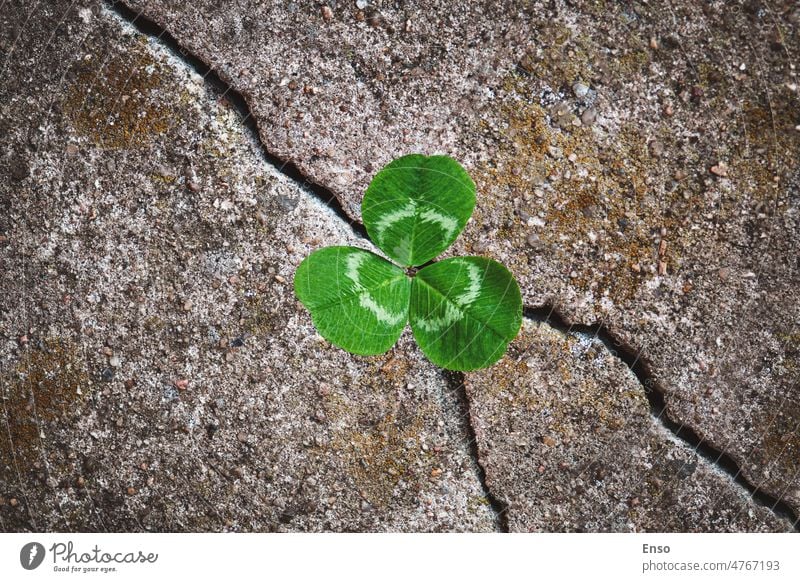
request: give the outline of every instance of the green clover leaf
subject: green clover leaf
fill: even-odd
[[[512,274],[501,263],[482,257],[458,257],[444,260],[421,269],[411,281],[410,323],[414,336],[423,352],[434,363],[444,368],[461,371],[483,368],[495,363],[505,353],[507,345],[518,333],[521,323],[522,304],[520,290]]]
[[[413,154],[396,159],[385,167],[373,178],[362,201],[362,217],[371,240],[391,259],[402,266],[418,266],[426,263],[440,254],[450,246],[463,229],[475,207],[475,186],[468,174],[457,162],[446,156],[426,156]]]
[[[313,323],[321,335],[333,344],[358,355],[373,355],[386,352],[394,345],[408,322],[423,353],[435,364],[447,369],[465,371],[488,367],[500,359],[520,329],[522,318],[522,301],[519,286],[511,273],[500,263],[484,257],[460,257],[448,259],[408,271],[368,251],[352,247],[334,246],[315,251],[302,262],[296,272],[294,282],[296,296],[311,313]],[[464,228],[475,206],[475,186],[466,171],[450,157],[412,154],[393,160],[372,179],[362,202],[362,216],[370,239],[394,262],[404,267],[424,265],[448,248]]]
[[[294,282],[296,295],[311,313],[313,322],[320,334],[332,343],[358,355],[373,355],[386,352],[395,344],[408,320],[408,316],[411,282],[403,270],[372,253],[352,247],[335,246],[321,249],[308,256],[297,269]]]

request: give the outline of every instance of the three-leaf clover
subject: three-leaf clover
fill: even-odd
[[[446,369],[466,371],[487,367],[499,360],[521,327],[522,305],[520,289],[512,274],[500,263],[484,257],[457,257],[427,264],[450,246],[464,228],[475,207],[475,185],[465,170],[450,157],[412,154],[396,159],[385,167],[373,178],[362,201],[362,217],[370,239],[392,262],[366,250],[344,246],[327,247],[313,252],[298,266],[294,281],[295,293],[308,310],[319,333],[333,344],[357,355],[373,355],[386,352],[395,344],[408,322],[423,353],[435,364]]]

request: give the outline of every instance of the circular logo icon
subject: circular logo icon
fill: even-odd
[[[33,570],[40,566],[45,557],[45,549],[43,545],[37,542],[30,542],[23,546],[20,552],[20,562],[23,568],[27,570]]]

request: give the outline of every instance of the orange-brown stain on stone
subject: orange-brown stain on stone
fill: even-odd
[[[78,414],[90,388],[86,371],[77,351],[72,345],[58,340],[48,340],[39,348],[30,348],[22,354],[15,368],[4,377],[2,396],[5,425],[0,432],[0,468],[14,471],[27,469],[41,461],[41,448],[43,442],[39,433],[48,425],[61,422],[68,422]]]
[[[167,82],[166,65],[155,60],[140,43],[134,43],[129,51],[116,54],[107,60],[95,59],[80,62],[71,83],[66,90],[64,110],[76,132],[98,146],[113,149],[140,147],[149,143],[154,137],[166,133],[171,126],[173,115],[173,106],[178,106],[175,89]]]

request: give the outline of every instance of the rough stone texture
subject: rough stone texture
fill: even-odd
[[[243,2],[235,9],[209,0],[187,6],[173,0],[131,0],[126,4],[157,21],[247,97],[267,148],[291,160],[338,195],[353,218],[370,175],[393,157],[411,151],[449,153],[466,164],[479,186],[478,210],[453,252],[485,254],[504,261],[519,278],[527,305],[554,304],[567,320],[584,323],[601,322],[621,341],[638,350],[667,398],[668,414],[735,458],[749,482],[800,509],[800,402],[798,363],[800,201],[798,59],[800,52],[800,10],[796,2],[544,2],[370,2],[371,8],[360,12],[352,2],[336,2],[328,21],[317,4]]]
[[[386,356],[360,359],[330,346],[317,335],[307,313],[293,297],[292,276],[301,259],[321,244],[365,244],[331,210],[267,163],[236,113],[181,62],[110,13],[71,9],[65,3],[42,6],[23,27],[25,2],[4,13],[2,45],[6,53],[20,31],[2,90],[3,156],[0,303],[0,530],[350,531],[493,531],[496,517],[482,490],[463,420],[464,407],[440,371],[425,361],[407,336]]]
[[[321,342],[290,292],[293,269],[315,247],[355,239],[342,221],[265,163],[227,100],[211,93],[184,65],[94,3],[5,1],[0,18],[0,178],[0,372],[3,422],[0,426],[0,529],[491,530],[496,524],[468,444],[462,401],[405,335],[399,347],[382,358],[354,358]],[[335,193],[354,220],[367,180],[385,163],[404,152],[448,153],[465,164],[479,185],[478,210],[452,252],[489,255],[508,264],[520,281],[527,306],[553,305],[571,322],[599,322],[640,354],[666,399],[667,413],[734,457],[750,482],[800,510],[798,194],[800,12],[795,2],[431,2],[374,2],[363,12],[347,1],[330,2],[330,20],[316,3],[132,0],[121,4],[144,12],[246,97],[265,147]],[[505,402],[494,379],[519,365],[510,355],[496,370],[468,376],[472,412],[491,491],[508,502],[511,529],[774,530],[787,525],[746,499],[736,485],[649,420],[640,389],[621,363],[602,354],[591,358],[548,328],[534,327],[529,358],[561,353],[564,383],[544,389],[542,374],[519,368],[516,388],[547,402],[560,397],[563,428],[576,434],[558,450],[525,436],[530,457],[515,455],[505,427],[516,425],[544,438],[546,424]],[[593,404],[570,393],[570,376],[603,403],[627,439],[619,454],[639,452],[598,485],[579,473],[610,430],[590,418]],[[563,461],[573,473],[549,472]],[[568,500],[582,479],[583,497]],[[607,370],[593,377],[598,360]]]
[[[763,507],[754,506],[748,494],[727,475],[714,468],[651,416],[643,387],[633,373],[597,339],[581,333],[564,334],[546,324],[527,321],[507,357],[497,367],[470,375],[467,387],[473,422],[488,487],[508,505],[507,518],[510,531],[634,531],[643,532],[788,531],[792,525]]]

